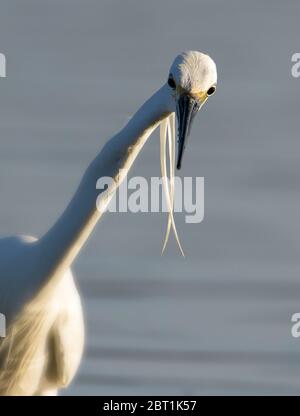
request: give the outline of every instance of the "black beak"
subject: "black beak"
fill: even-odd
[[[192,122],[201,105],[200,101],[191,96],[187,94],[182,94],[177,102],[177,107],[176,109],[178,125],[178,146],[177,167],[178,171],[181,167],[182,159],[188,137],[189,135]]]

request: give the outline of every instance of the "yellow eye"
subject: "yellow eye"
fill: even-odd
[[[206,94],[208,95],[206,96],[210,96],[214,94],[216,90],[216,88],[217,87],[213,86],[208,89]]]

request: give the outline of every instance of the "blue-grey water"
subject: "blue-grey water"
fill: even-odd
[[[74,269],[82,296],[87,327],[85,355],[77,377],[64,394],[225,394],[300,394],[300,339],[291,337],[291,314],[300,311],[300,191],[299,80],[291,76],[291,55],[299,50],[299,21],[300,5],[298,1],[148,0],[43,0],[2,0],[0,18],[0,50],[7,58],[7,78],[0,81],[0,234],[43,234],[60,214],[72,195],[86,166],[109,137],[123,126],[131,115],[166,79],[169,67],[176,54],[188,48],[207,51],[216,61],[219,73],[218,91],[205,107],[195,122],[181,175],[205,177],[205,218],[202,224],[185,224],[183,214],[175,215],[187,257],[182,259],[173,239],[164,257],[160,256],[167,216],[160,214],[108,214],[103,218],[75,264]],[[146,145],[131,173],[148,177],[159,175],[159,141],[156,133]]]

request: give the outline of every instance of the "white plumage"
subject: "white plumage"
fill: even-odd
[[[0,341],[0,395],[43,395],[56,394],[59,389],[68,385],[74,377],[82,356],[84,340],[84,333],[81,303],[70,267],[108,205],[116,189],[112,188],[103,195],[100,207],[96,208],[97,193],[96,184],[99,177],[108,176],[114,178],[115,183],[119,186],[149,137],[157,126],[161,125],[161,168],[163,177],[170,176],[170,181],[164,181],[169,209],[169,215],[164,250],[172,227],[182,252],[173,217],[175,154],[175,111],[179,120],[179,138],[184,141],[191,115],[187,112],[199,110],[215,87],[217,81],[216,66],[210,57],[199,52],[190,51],[179,55],[172,64],[170,72],[173,82],[166,83],[142,106],[122,130],[110,139],[87,169],[75,194],[63,214],[49,231],[39,239],[31,237],[12,237],[0,239],[0,311],[6,315],[8,327],[7,337]],[[169,154],[169,171],[167,175],[166,148]]]

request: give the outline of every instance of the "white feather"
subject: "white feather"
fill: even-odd
[[[174,183],[175,161],[175,115],[173,112],[169,117],[162,121],[160,128],[160,152],[161,170],[163,185],[165,193],[168,210],[168,221],[165,239],[162,250],[162,255],[164,251],[168,242],[171,228],[172,227],[177,243],[182,255],[184,256],[184,252],[181,245],[175,224],[173,212],[174,208]],[[167,140],[168,142],[169,166],[169,176],[167,173],[167,163],[166,159],[167,149]]]

